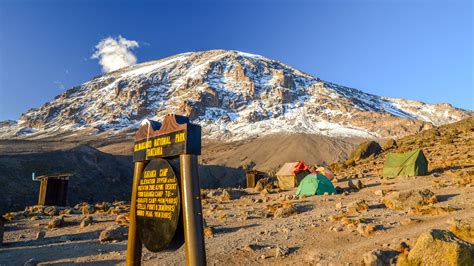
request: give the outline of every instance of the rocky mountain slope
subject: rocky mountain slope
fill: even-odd
[[[167,113],[184,114],[203,126],[203,137],[214,140],[237,140],[275,133],[304,133],[337,136],[377,137],[402,136],[435,126],[453,122],[472,115],[472,111],[461,110],[448,104],[426,104],[419,101],[381,97],[312,77],[280,62],[256,55],[234,51],[213,50],[202,52],[186,53],[121,69],[93,79],[79,86],[71,88],[51,101],[36,109],[31,109],[21,116],[18,121],[7,121],[0,123],[0,137],[5,138],[41,137],[81,129],[93,129],[100,132],[109,130],[116,131],[136,127],[143,118],[161,119]]]
[[[370,174],[377,175],[382,173],[383,166],[388,153],[394,152],[401,153],[412,151],[416,149],[421,149],[428,161],[428,171],[435,176],[442,174],[452,179],[440,183],[440,180],[434,180],[432,184],[444,186],[449,183],[465,185],[474,183],[474,117],[469,117],[458,122],[433,128],[414,135],[407,136],[396,140],[389,140],[383,145],[383,149],[381,153],[371,157],[355,161],[350,159],[344,162],[340,162],[332,165],[333,170],[340,176],[362,176]]]

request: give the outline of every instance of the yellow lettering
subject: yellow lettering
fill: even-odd
[[[183,133],[179,133],[175,135],[175,143],[184,142],[186,140],[184,131]]]
[[[163,154],[163,148],[161,147],[157,147],[155,148],[147,149],[146,154],[147,152],[147,157],[149,157],[158,156]]]
[[[177,188],[177,184],[166,184],[165,186],[165,190],[175,190]]]
[[[162,169],[160,169],[160,177],[165,177],[167,175],[168,171],[168,169],[166,168]]]
[[[163,136],[165,137],[160,137],[155,139],[154,142],[154,147],[162,146],[171,144],[170,136]]]
[[[152,146],[152,142],[150,139],[149,141],[138,143],[134,145],[134,150],[135,152],[143,150],[151,147]]]
[[[152,178],[157,176],[157,171],[155,170],[148,170],[150,171],[145,171],[144,174],[144,178]]]

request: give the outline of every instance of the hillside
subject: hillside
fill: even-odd
[[[273,134],[306,133],[342,137],[397,137],[412,134],[431,127],[457,121],[468,116],[473,112],[456,108],[448,104],[426,104],[418,101],[377,96],[316,78],[275,60],[256,55],[236,51],[213,50],[202,52],[184,53],[159,60],[133,65],[95,78],[79,86],[73,87],[39,108],[30,109],[16,121],[5,121],[0,124],[0,137],[5,138],[40,138],[60,134],[95,134],[108,131],[119,134],[123,130],[134,129],[143,118],[159,120],[168,113],[184,114],[190,117],[192,121],[203,126],[203,137],[208,140],[233,141]]]
[[[42,175],[62,173],[72,173],[69,183],[68,200],[71,204],[83,201],[100,201],[104,200],[111,201],[117,199],[128,200],[130,196],[133,166],[130,162],[132,157],[124,156],[116,156],[104,153],[86,145],[81,145],[76,147],[63,150],[17,154],[0,154],[0,214],[7,211],[21,209],[28,205],[35,205],[38,201],[39,182],[32,181],[31,175],[34,171],[37,176]]]
[[[429,172],[436,176],[441,174],[452,177],[454,183],[458,182],[467,184],[474,182],[474,117],[469,117],[458,122],[438,127],[416,134],[397,139],[393,145],[381,145],[385,148],[381,154],[357,161],[346,161],[335,166],[336,172],[339,176],[353,176],[357,175],[362,176],[373,174],[378,175],[382,172],[383,166],[386,156],[389,152],[407,152],[416,149],[421,149],[429,162]]]

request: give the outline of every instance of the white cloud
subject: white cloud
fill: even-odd
[[[99,59],[99,63],[102,67],[103,72],[106,73],[125,67],[136,64],[137,60],[136,56],[130,51],[140,46],[139,45],[138,42],[133,40],[128,40],[122,36],[118,36],[118,38],[108,37],[102,40],[95,46],[96,50],[91,57],[93,59]]]

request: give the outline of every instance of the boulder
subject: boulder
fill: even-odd
[[[365,224],[360,223],[357,227],[357,232],[358,232],[362,235],[367,236],[374,232],[376,229],[374,225],[370,224]]]
[[[103,231],[100,233],[99,240],[101,242],[123,241],[123,240],[127,239],[128,227],[120,225],[114,225],[107,228]]]
[[[273,214],[275,218],[276,217],[283,218],[288,217],[292,215],[296,214],[299,212],[292,206],[294,205],[286,205],[288,206],[283,206],[279,208],[276,209]]]
[[[433,192],[427,189],[421,190],[411,190],[391,193],[381,199],[381,202],[388,208],[396,210],[409,210],[418,208],[431,204],[436,203],[437,199]]]
[[[95,207],[89,204],[85,204],[81,206],[80,209],[83,215],[92,214],[95,212]]]
[[[84,216],[81,220],[80,227],[85,227],[91,225],[93,222],[93,217],[91,216]]]
[[[45,236],[46,232],[42,230],[40,230],[36,235],[35,239],[37,240],[41,240],[45,238]]]
[[[212,238],[214,235],[214,231],[213,227],[209,226],[205,226],[204,231],[204,236],[207,238]]]
[[[376,190],[374,193],[375,195],[380,196],[384,196],[385,194],[384,190]]]
[[[221,202],[222,201],[229,201],[233,199],[231,195],[228,190],[224,189],[222,192],[222,193],[219,198]]]
[[[79,210],[81,210],[83,206],[90,205],[86,202],[81,202],[83,203],[79,203],[74,206],[74,209]]]
[[[390,139],[386,141],[383,146],[383,150],[386,151],[397,147],[397,143],[396,143],[395,139]]]
[[[263,198],[267,197],[270,192],[267,188],[265,188],[260,191],[260,196]]]
[[[33,206],[29,206],[25,208],[25,211],[29,212],[31,215],[31,213],[38,214],[43,214],[44,212],[45,206],[39,205],[35,205]]]
[[[115,221],[117,224],[128,225],[129,223],[129,213],[125,213],[127,214],[121,214],[116,217]]]
[[[362,265],[369,266],[376,266],[393,265],[396,257],[399,253],[393,250],[373,250],[371,251],[363,254],[363,256]]]
[[[45,207],[43,211],[44,213],[45,214],[50,216],[54,216],[58,215],[60,211],[58,207],[54,206],[48,206],[46,207]]]
[[[112,207],[108,209],[106,213],[109,214],[113,215],[117,215],[121,213],[122,212],[124,212],[124,210],[123,210],[118,207]]]
[[[224,189],[219,197],[221,201],[228,201],[236,199],[239,199],[243,194],[244,196],[245,192],[237,189]]]
[[[471,217],[466,220],[454,219],[449,220],[448,223],[450,225],[449,230],[457,236],[465,241],[472,243],[474,243],[474,217]]]
[[[359,145],[351,154],[349,158],[354,160],[355,161],[361,160],[362,159],[367,158],[372,155],[378,155],[382,150],[381,146],[376,142],[374,141],[368,141],[360,144]]]
[[[48,223],[48,227],[51,228],[58,228],[62,226],[63,226],[64,220],[62,216],[57,216],[59,217],[53,217]]]
[[[262,179],[258,180],[254,188],[255,193],[256,192],[259,192],[263,190],[268,182],[267,183],[266,179]]]
[[[464,241],[455,236],[454,234],[445,230],[434,229],[426,233],[421,234],[413,247],[408,254],[405,261],[401,260],[400,262],[406,262],[406,265],[473,265],[474,261],[474,245]]]
[[[112,204],[108,202],[103,202],[95,204],[94,208],[96,212],[103,213],[107,212],[112,206]]]
[[[275,257],[286,257],[290,252],[289,248],[284,246],[277,246],[275,249]]]
[[[61,210],[59,214],[60,215],[67,215],[74,214],[74,209],[70,208],[66,208],[62,210]]]
[[[369,207],[365,200],[359,200],[352,202],[349,204],[348,204],[347,208],[349,212],[354,214],[368,211]]]

